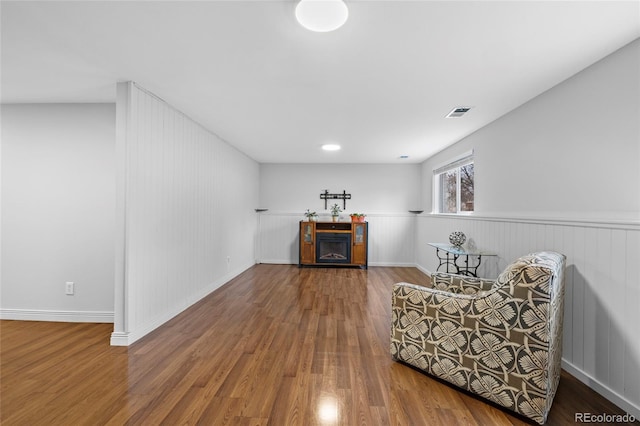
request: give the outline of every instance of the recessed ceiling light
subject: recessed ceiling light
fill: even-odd
[[[326,145],[322,145],[322,149],[326,151],[336,151],[341,149],[340,145],[334,144],[324,144]]]
[[[295,12],[296,18],[301,25],[307,29],[316,32],[327,32],[335,30],[342,26],[346,21],[348,17],[348,9],[345,3],[341,0],[301,0],[296,7]]]

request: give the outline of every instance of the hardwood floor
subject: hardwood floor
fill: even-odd
[[[372,267],[368,270],[319,268],[302,269],[289,265],[256,265],[171,321],[128,348],[108,346],[112,324],[94,324],[0,321],[1,388],[0,419],[3,425],[176,425],[180,424],[229,425],[522,425],[531,423],[389,358],[391,286],[399,280],[426,284],[427,276],[413,268]],[[576,411],[598,414],[625,413],[564,372],[549,420],[548,425],[573,424]]]

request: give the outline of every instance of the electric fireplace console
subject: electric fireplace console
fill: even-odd
[[[368,265],[368,249],[367,240],[368,222],[310,222],[300,221],[300,233],[299,266],[356,266],[367,269]]]

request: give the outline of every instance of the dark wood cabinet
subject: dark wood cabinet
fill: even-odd
[[[299,266],[311,265],[320,266],[358,266],[366,269],[368,265],[368,222],[311,222],[301,221],[299,237],[300,242],[299,253]]]

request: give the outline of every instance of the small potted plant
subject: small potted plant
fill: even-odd
[[[331,215],[334,222],[337,222],[340,212],[342,212],[338,204],[335,204],[331,206]]]
[[[316,212],[315,211],[311,212],[308,208],[304,214],[305,216],[309,222],[317,222],[318,220],[318,216]]]
[[[357,213],[353,213],[350,215],[351,217],[352,222],[364,222],[366,216],[365,214]]]

